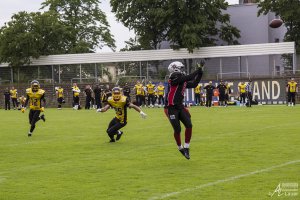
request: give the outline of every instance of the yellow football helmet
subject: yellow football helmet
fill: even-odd
[[[118,87],[114,87],[112,90],[112,97],[114,101],[119,101],[121,98],[122,94],[121,93],[121,89]]]
[[[37,80],[33,80],[31,83],[31,88],[33,92],[35,92],[39,90],[40,86],[39,82]]]

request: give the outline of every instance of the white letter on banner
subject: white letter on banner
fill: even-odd
[[[264,81],[262,81],[262,99],[265,99],[264,94],[266,94],[266,99],[270,99],[270,81],[266,82],[268,83],[268,87],[267,89]]]
[[[280,85],[278,81],[272,81],[272,99],[274,100],[279,98],[280,94]],[[275,86],[277,86],[277,93],[275,96]]]
[[[256,99],[260,100],[261,99],[258,85],[258,82],[254,82],[253,91],[253,99]],[[257,98],[256,97],[257,95]]]

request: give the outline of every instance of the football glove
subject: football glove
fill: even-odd
[[[142,111],[140,111],[140,114],[143,119],[146,119],[147,115],[148,114],[146,114]]]
[[[21,108],[21,112],[24,113],[25,112],[25,108]]]
[[[97,109],[96,112],[102,112],[102,111],[101,107],[100,109]]]
[[[42,112],[44,112],[44,107],[41,107],[40,110]]]
[[[197,65],[197,69],[202,69],[200,70],[204,71],[204,67],[205,63],[202,59],[201,62],[196,64]]]

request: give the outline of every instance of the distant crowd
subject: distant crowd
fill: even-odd
[[[194,89],[194,104],[192,105],[211,107],[216,101],[219,106],[227,106],[234,103],[237,103],[241,106],[247,106],[251,107],[253,103],[256,104],[255,100],[252,99],[252,81],[242,82],[238,85],[238,93],[239,97],[237,102],[232,102],[230,98],[232,91],[228,82],[224,82],[221,80],[217,86],[213,85],[211,80],[207,85],[203,86],[199,83]],[[138,80],[132,89],[127,82],[122,87],[123,95],[127,96],[127,98],[137,106],[153,107],[164,107],[165,101],[165,93],[166,88],[162,82],[155,84],[149,81],[146,85],[139,81]],[[82,109],[83,106],[79,97],[81,92],[85,95],[84,109],[97,109],[102,108],[102,104],[105,104],[111,95],[111,90],[108,86],[104,88],[97,84],[93,87],[90,85],[86,85],[83,91],[80,90],[76,83],[74,83],[71,89],[72,95],[72,106],[74,110]],[[5,110],[16,109],[20,109],[23,107],[27,97],[23,95],[19,96],[17,89],[12,86],[10,89],[6,87],[4,94]],[[288,82],[286,87],[288,107],[296,105],[295,98],[298,91],[297,83],[292,77]],[[60,86],[55,87],[55,92],[57,99],[57,108],[61,110],[65,101],[65,90]]]

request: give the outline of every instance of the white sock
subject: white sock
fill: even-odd
[[[121,132],[122,131],[118,130],[118,134],[121,134]]]
[[[179,150],[183,149],[183,146],[181,145],[179,146],[178,147]]]
[[[190,144],[189,143],[185,143],[184,146],[184,148],[189,148]]]

